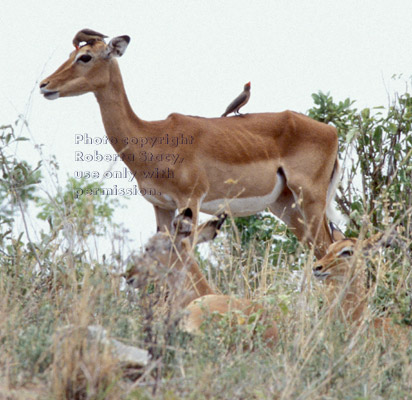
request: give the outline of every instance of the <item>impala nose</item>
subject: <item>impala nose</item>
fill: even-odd
[[[49,82],[47,80],[46,82],[44,81],[40,83],[40,89],[41,89],[48,85]]]

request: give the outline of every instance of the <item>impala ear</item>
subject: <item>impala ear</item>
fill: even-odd
[[[180,214],[176,216],[172,222],[172,235],[179,237],[179,235],[181,239],[190,235],[192,231],[192,221],[193,213],[190,208],[185,208]]]
[[[205,223],[201,226],[199,228],[199,233],[197,242],[198,244],[204,242],[209,241],[215,238],[219,232],[220,229],[227,217],[227,213],[223,213],[212,219],[210,220]]]
[[[405,243],[400,236],[396,231],[392,230],[392,231],[382,233],[378,233],[374,235],[368,239],[368,244],[369,248],[390,247],[396,248],[400,248],[405,251],[407,250],[407,246],[405,246]]]
[[[329,222],[330,232],[332,240],[332,242],[334,242],[345,239],[345,236],[333,222]]]
[[[390,247],[396,249],[400,249],[405,257],[412,263],[412,253],[404,238],[402,238],[400,234],[393,230],[385,232],[376,234],[366,240],[366,244],[363,246],[365,254],[369,255],[372,254],[380,249]]]
[[[121,57],[125,52],[129,43],[130,43],[130,37],[126,35],[122,35],[124,36],[119,36],[112,39],[111,40],[107,46],[106,51],[106,57]]]
[[[379,233],[375,234],[370,237],[364,240],[362,248],[367,251],[373,250],[384,247],[390,247],[390,240],[387,242],[383,240],[383,235],[380,231]]]

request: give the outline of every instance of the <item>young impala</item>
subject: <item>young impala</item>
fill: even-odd
[[[326,255],[315,263],[313,271],[315,277],[324,281],[327,286],[326,291],[326,302],[331,313],[336,312],[338,317],[349,324],[359,325],[364,319],[367,310],[368,302],[372,289],[367,287],[367,262],[374,262],[374,256],[381,247],[392,245],[395,236],[386,236],[382,234],[378,234],[368,239],[362,240],[344,237],[339,231],[332,231],[332,235],[338,239],[330,246]],[[372,321],[374,328],[386,334],[407,337],[407,328],[395,325],[390,318],[375,317]]]
[[[192,231],[193,223],[192,219],[193,215],[191,209],[186,209],[173,220],[173,230],[172,235],[162,232],[158,232],[148,241],[145,251],[141,257],[134,261],[134,266],[126,272],[125,276],[127,283],[135,287],[139,286],[139,280],[143,276],[142,269],[151,268],[151,275],[154,279],[158,275],[166,276],[166,281],[171,298],[168,303],[178,310],[184,310],[186,314],[183,319],[182,327],[186,332],[199,333],[204,322],[210,318],[227,315],[236,316],[235,320],[239,322],[252,316],[256,317],[255,323],[260,322],[266,326],[262,336],[266,342],[273,344],[277,341],[278,331],[275,323],[260,305],[244,298],[237,298],[226,295],[217,294],[208,283],[193,255],[193,248],[189,237]],[[207,222],[198,237],[199,242],[210,240],[215,237],[226,217],[224,213],[216,219]]]
[[[197,224],[199,211],[215,215],[227,210],[233,216],[251,215],[268,208],[288,225],[301,241],[314,244],[316,257],[322,257],[331,240],[325,214],[331,204],[339,178],[339,167],[337,158],[338,144],[336,129],[297,112],[264,113],[248,114],[226,118],[205,118],[174,113],[160,121],[144,121],[134,113],[128,101],[119,67],[115,58],[123,55],[130,41],[129,35],[115,37],[106,45],[103,35],[91,30],[83,30],[78,33],[73,42],[77,46],[67,60],[52,74],[40,83],[41,92],[46,99],[80,95],[90,92],[94,93],[100,108],[106,134],[115,150],[135,177],[141,190],[148,188],[156,190],[144,196],[154,206],[158,230],[170,229],[175,211],[190,207],[193,212],[193,223]],[[142,151],[154,153],[150,164],[140,156]],[[167,154],[179,160],[172,164],[165,159]]]

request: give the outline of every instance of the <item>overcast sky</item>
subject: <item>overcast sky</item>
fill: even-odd
[[[77,133],[96,137],[105,135],[97,102],[92,94],[48,101],[39,94],[38,83],[66,60],[73,47],[71,42],[76,32],[84,28],[91,28],[111,37],[126,34],[132,38],[125,54],[119,61],[130,103],[139,117],[146,120],[164,119],[172,112],[211,117],[220,116],[230,101],[239,94],[246,82],[252,81],[251,99],[242,112],[282,111],[286,109],[305,112],[313,105],[311,94],[320,90],[331,93],[336,100],[354,99],[358,108],[388,104],[387,91],[404,90],[404,80],[391,81],[392,74],[403,74],[406,81],[412,74],[411,28],[412,0],[383,0],[343,1],[321,0],[221,1],[109,1],[3,0],[0,15],[0,32],[2,40],[2,61],[0,65],[0,125],[13,123],[20,114],[28,120],[33,142],[42,144],[45,157],[55,154],[60,165],[59,176],[63,183],[66,176],[73,176],[75,170],[101,168],[101,165],[80,165],[74,161],[74,152],[83,149],[73,141]],[[135,197],[128,202],[128,209],[120,211],[117,218],[129,228],[139,244],[156,230],[153,208],[143,197]],[[38,156],[34,150],[21,147],[18,156],[35,161]],[[98,148],[103,152],[111,152],[111,146]],[[124,166],[119,163],[111,168],[120,170]],[[117,182],[106,181],[104,186],[111,186]]]

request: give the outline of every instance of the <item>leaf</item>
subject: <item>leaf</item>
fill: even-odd
[[[319,104],[320,100],[320,98],[318,94],[314,93],[313,92],[312,97],[313,99],[315,104]]]
[[[370,109],[368,108],[366,108],[361,111],[361,115],[364,120],[368,120],[370,117]]]
[[[346,136],[346,138],[345,140],[347,144],[351,143],[353,139],[358,132],[358,129],[355,127],[351,127],[353,128],[350,128]]]
[[[381,144],[382,139],[382,135],[383,131],[381,126],[377,126],[379,127],[376,127],[373,134],[373,138],[376,144],[379,145]]]

